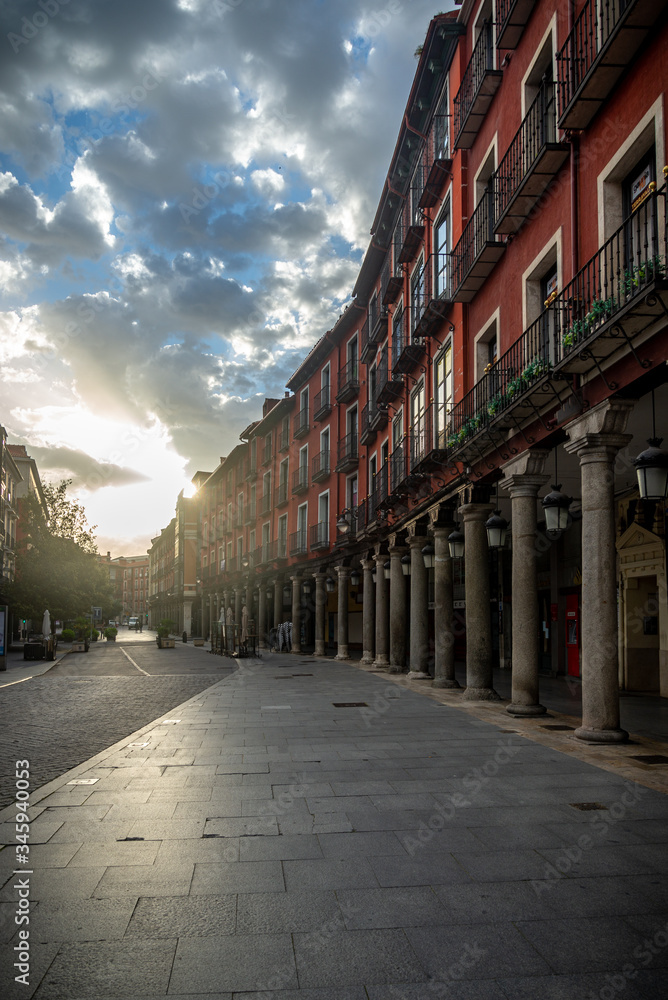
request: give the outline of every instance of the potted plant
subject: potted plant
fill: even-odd
[[[171,619],[162,619],[157,626],[157,633],[156,642],[159,648],[175,648],[175,640],[170,638],[170,634],[175,624]]]
[[[116,641],[117,630],[114,626],[109,626],[104,629],[104,636],[107,641]]]
[[[72,645],[72,652],[86,652],[89,650],[91,627],[82,617],[74,622],[74,641]]]

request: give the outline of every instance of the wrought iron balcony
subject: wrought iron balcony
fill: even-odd
[[[393,246],[388,251],[381,272],[381,302],[386,306],[394,302],[402,289],[404,277],[401,265],[397,264],[396,268],[392,267]]]
[[[311,551],[328,549],[330,545],[329,536],[329,523],[325,521],[311,526],[310,531],[310,547]]]
[[[289,552],[290,556],[296,556],[306,554],[308,550],[307,543],[307,529],[302,529],[290,534],[289,541]]]
[[[665,3],[654,0],[587,0],[575,21],[571,33],[557,56],[559,99],[559,127],[563,129],[586,129],[619,80],[648,36],[653,26],[665,11]]]
[[[327,383],[316,395],[314,401],[314,420],[321,421],[331,413],[332,409],[331,386]]]
[[[264,444],[263,448],[262,463],[263,466],[269,465],[271,463],[273,455],[273,450],[271,441]]]
[[[246,480],[251,481],[255,479],[257,475],[257,463],[256,459],[249,459],[246,469]]]
[[[412,342],[407,322],[407,313],[403,312],[399,318],[393,322],[392,343],[392,374],[405,374],[413,370],[420,361],[424,354],[424,348],[420,343]]]
[[[496,0],[495,16],[497,27],[497,38],[496,43],[497,49],[515,49],[532,12],[535,5],[535,0]]]
[[[338,373],[338,390],[336,396],[336,401],[342,403],[347,402],[355,398],[359,391],[359,363],[357,358],[351,358]]]
[[[236,509],[235,513],[234,526],[238,528],[243,526],[245,522],[244,504],[239,504]]]
[[[416,179],[412,186],[403,211],[403,220],[400,230],[400,234],[395,245],[395,262],[400,265],[411,262],[416,257],[424,236],[424,219],[419,206],[419,199],[423,191],[422,172],[421,165],[416,172]]]
[[[435,333],[452,305],[452,259],[449,253],[434,253],[428,257],[420,273],[416,286],[412,291],[411,312],[411,326],[414,339],[422,339]]]
[[[293,419],[293,436],[298,439],[304,437],[308,432],[310,428],[309,419],[309,414],[308,405],[300,409]]]
[[[381,467],[374,478],[372,486],[372,502],[375,513],[378,517],[386,506],[389,494],[389,471],[390,465],[388,459]]]
[[[369,337],[369,316],[367,313],[367,317],[360,331],[360,360],[362,364],[369,364],[375,357],[377,350],[377,346]]]
[[[368,331],[369,343],[375,346],[379,345],[387,335],[388,321],[388,314],[387,307],[382,306],[383,290],[381,281],[380,294],[372,299],[369,306],[368,319]]]
[[[368,402],[362,409],[360,420],[360,444],[365,445],[372,442],[376,436],[376,431],[371,422],[371,418],[372,410]]]
[[[457,94],[454,99],[454,122],[455,148],[471,148],[501,81],[502,71],[494,69],[493,23],[485,22],[472,53]]]
[[[409,430],[408,438],[410,472],[424,474],[446,466],[446,423],[447,417],[444,410],[431,403],[427,407],[423,414],[419,415],[414,424]]]
[[[264,515],[271,511],[271,492],[268,492],[261,497],[261,514]]]
[[[404,392],[404,380],[402,375],[394,374],[390,377],[389,366],[388,349],[386,345],[381,352],[381,358],[377,370],[377,402],[379,406],[384,406],[400,398]]]
[[[556,141],[556,84],[544,83],[529,109],[491,181],[494,194],[495,214],[494,232],[503,234],[514,233],[519,229],[569,156],[569,146]]]
[[[431,130],[428,136],[424,162],[424,186],[419,201],[419,206],[424,209],[434,207],[438,202],[442,194],[443,189],[452,169],[449,134],[449,117],[445,115],[434,115]]]
[[[407,476],[407,469],[406,436],[394,447],[390,456],[389,485],[389,493],[393,494],[399,491]]]
[[[636,345],[668,310],[666,187],[649,193],[646,199],[561,292],[548,301],[547,307],[452,410],[446,443],[448,456],[468,453],[477,458],[494,445],[488,432],[496,427],[521,429],[523,421],[536,419],[550,398],[559,407],[570,394],[573,375],[600,375],[611,389],[605,370],[607,362],[622,349],[629,350],[641,367],[647,366]],[[490,443],[480,445],[483,433]]]
[[[256,500],[250,500],[245,506],[244,519],[244,523],[247,525],[255,521],[256,515]]]
[[[358,448],[358,438],[356,432],[351,432],[339,441],[338,446],[338,457],[336,469],[337,472],[347,472],[351,471],[357,467],[359,459]]]
[[[470,219],[452,254],[452,271],[453,301],[470,302],[481,287],[504,252],[506,244],[497,238],[494,231],[493,189],[488,187]]]
[[[330,465],[330,453],[329,449],[325,449],[312,458],[312,482],[321,482],[328,478],[331,472]]]
[[[286,479],[285,481],[280,482],[276,491],[275,500],[275,506],[279,507],[283,506],[287,503],[289,498],[288,493],[288,483]]]
[[[290,442],[290,437],[289,426],[286,427],[281,429],[279,433],[278,442],[278,451],[283,452],[288,451]]]
[[[304,464],[293,472],[292,481],[292,494],[295,495],[302,494],[308,490],[308,467]]]

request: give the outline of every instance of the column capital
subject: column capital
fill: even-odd
[[[315,579],[316,583],[324,583],[328,575],[325,571],[321,570],[317,570],[312,573],[313,578]]]
[[[479,521],[483,522],[487,520],[494,508],[493,504],[487,503],[468,503],[459,507],[459,511],[463,524]]]
[[[391,545],[389,548],[389,556],[395,558],[399,557],[399,558],[408,553],[409,549],[408,545]]]
[[[545,464],[551,453],[550,449],[528,449],[504,463],[501,467],[503,474],[500,484],[503,488],[507,488],[504,484],[512,478],[528,476],[543,476]]]
[[[499,483],[500,487],[510,493],[511,499],[518,497],[537,497],[538,490],[549,481],[549,475],[516,474],[504,477]]]
[[[291,580],[293,584],[302,582],[301,581],[301,577],[299,573],[290,576],[290,580]]]
[[[409,537],[408,541],[409,547],[411,551],[417,549],[421,550],[428,541],[428,537],[426,533],[419,535],[413,535]]]
[[[347,579],[351,572],[351,567],[343,565],[336,565],[336,572],[339,579]]]
[[[408,543],[411,544],[414,539],[426,538],[427,532],[427,524],[421,519],[408,524],[406,530]]]
[[[390,549],[400,547],[406,545],[406,534],[405,529],[401,531],[397,531],[392,533],[387,536],[387,542]]]
[[[361,562],[362,568],[366,571],[373,571],[375,567],[374,561],[375,557],[372,559],[362,559]]]
[[[594,451],[600,449],[620,449],[631,440],[631,436],[625,433],[630,414],[636,404],[634,400],[614,398],[613,397],[598,404],[577,417],[564,427],[570,441],[564,445],[566,452],[579,454],[583,451]]]
[[[376,553],[373,557],[373,560],[378,568],[383,569],[383,564],[388,560],[389,556],[387,552]]]
[[[451,531],[456,519],[456,505],[454,502],[449,504],[440,504],[436,507],[431,509],[428,513],[431,525],[431,530],[435,532],[437,529],[441,529]]]

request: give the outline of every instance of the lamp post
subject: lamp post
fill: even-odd
[[[645,449],[633,462],[636,469],[640,498],[644,500],[664,500],[668,495],[668,453],[660,448],[663,439],[656,436],[654,391],[652,389],[652,435],[648,440],[649,448]]]

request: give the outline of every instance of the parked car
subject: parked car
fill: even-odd
[[[139,628],[139,617],[130,617],[128,621],[128,628],[131,629],[135,629],[135,630]]]

